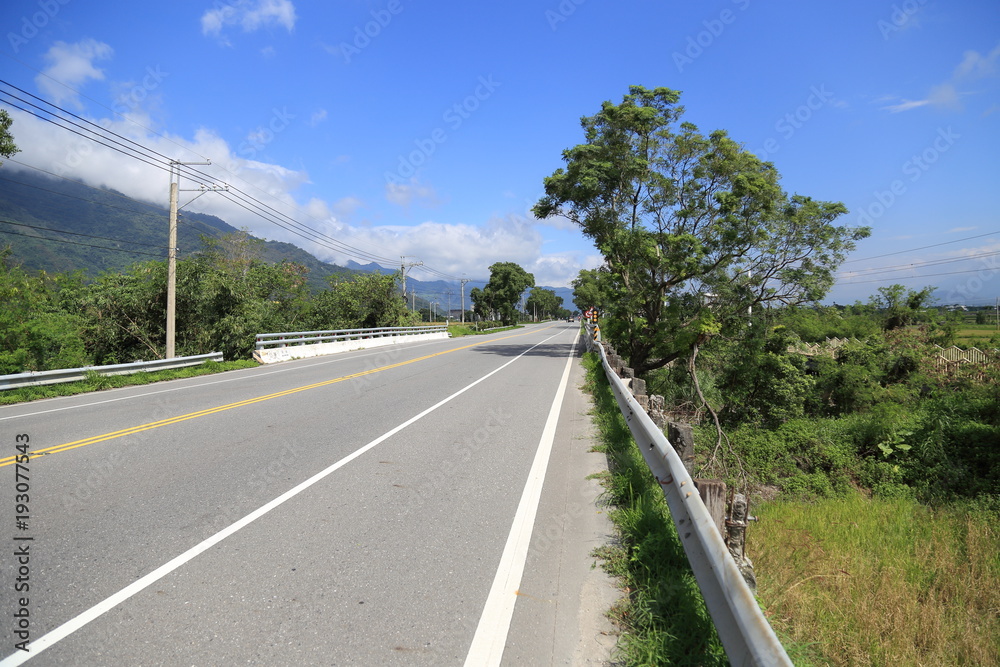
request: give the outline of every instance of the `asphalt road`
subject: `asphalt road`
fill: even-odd
[[[595,500],[600,488],[585,476],[602,465],[590,448],[576,325],[557,323],[490,335],[348,353],[180,381],[0,408],[0,598],[0,665],[18,664],[25,656],[38,665],[175,665],[600,664],[611,643],[601,615],[614,596],[588,554],[609,532]],[[19,482],[14,458],[26,439],[30,455]],[[29,653],[16,650],[19,630],[30,635]]]

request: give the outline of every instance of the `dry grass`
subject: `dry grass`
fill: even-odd
[[[775,503],[760,509],[761,521],[749,531],[748,553],[754,558],[761,600],[766,601],[772,625],[784,637],[800,643],[813,643],[811,662],[835,665],[1000,665],[1000,534],[993,515],[972,514],[953,509],[933,511],[908,500],[873,500],[854,496],[809,504]]]

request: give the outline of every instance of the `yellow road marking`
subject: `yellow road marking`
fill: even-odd
[[[490,342],[528,335],[538,330],[479,341],[467,345],[380,367],[308,385],[190,413],[83,439],[35,450],[29,453],[29,458],[36,458],[122,437],[241,407],[322,387],[407,365],[457,351],[467,349]],[[15,462],[15,456],[0,458],[0,467],[11,465]],[[540,330],[552,328],[553,324]]]

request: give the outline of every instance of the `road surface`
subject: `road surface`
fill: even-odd
[[[613,641],[603,614],[615,595],[588,552],[606,540],[609,530],[596,498],[601,488],[586,475],[601,468],[601,455],[592,454],[586,402],[580,393],[582,344],[576,325],[558,322],[493,334],[296,361],[218,375],[0,408],[0,521],[5,557],[0,560],[2,665],[156,665],[602,664]],[[18,447],[31,457],[17,466]],[[28,636],[28,653],[15,648]]]

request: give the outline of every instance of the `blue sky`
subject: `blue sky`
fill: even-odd
[[[562,286],[601,260],[591,243],[568,222],[534,220],[528,210],[542,193],[542,179],[561,165],[561,151],[582,141],[579,118],[597,112],[603,100],[619,101],[632,84],[680,89],[687,119],[706,132],[719,128],[776,164],[788,192],[844,202],[851,212],[842,222],[872,225],[874,232],[851,257],[828,301],[864,300],[880,286],[898,282],[914,288],[937,284],[940,302],[991,303],[1000,292],[1000,4],[993,1],[851,0],[835,3],[729,0],[699,3],[579,0],[513,0],[504,3],[416,2],[409,0],[249,0],[226,3],[182,0],[164,5],[77,0],[8,1],[3,4],[0,78],[180,161],[212,160],[204,172],[239,187],[311,227],[363,251],[357,257],[312,244],[210,193],[189,204],[189,209],[212,213],[264,237],[293,242],[330,261],[408,258],[449,276],[486,277],[491,262],[515,261],[534,273],[539,284]],[[168,175],[12,109],[19,162],[167,205]],[[25,168],[11,160],[2,168]]]

